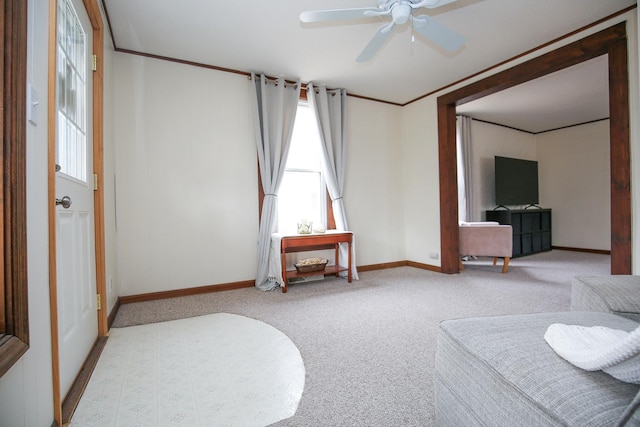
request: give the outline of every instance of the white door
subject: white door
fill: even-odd
[[[56,254],[58,305],[58,319],[61,397],[66,395],[98,336],[95,263],[92,150],[92,27],[81,0],[58,0],[57,59],[56,171],[55,189],[56,199]]]

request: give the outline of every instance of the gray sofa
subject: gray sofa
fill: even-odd
[[[441,322],[438,337],[434,383],[437,423],[442,426],[587,426],[640,425],[640,411],[635,412],[640,402],[640,386],[620,381],[601,371],[588,372],[574,366],[557,355],[544,339],[544,333],[550,324],[559,323],[588,326],[602,326],[629,331],[638,327],[640,319],[640,276],[579,276],[573,280],[571,311],[566,312],[500,316],[449,320]]]

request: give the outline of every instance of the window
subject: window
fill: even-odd
[[[298,106],[286,168],[278,194],[278,231],[284,233],[295,233],[297,224],[302,219],[313,222],[315,228],[319,223],[327,229],[327,192],[323,174],[321,144],[315,116],[306,102],[301,101]]]
[[[57,88],[58,142],[59,140],[56,162],[60,167],[60,172],[82,182],[87,182],[86,169],[87,135],[86,104],[86,62],[85,41],[86,37],[71,3],[67,1],[58,2],[57,56],[57,75],[58,81]]]
[[[26,351],[29,345],[28,307],[27,298],[26,197],[26,76],[27,54],[27,2],[0,0],[0,26],[4,29],[0,33],[0,46],[5,54],[5,61],[0,61],[0,92],[2,92],[3,106],[0,113],[0,148],[2,152],[0,166],[4,178],[0,183],[0,191],[3,201],[0,210],[0,260],[3,264],[3,273],[0,277],[0,376],[4,375],[11,367]]]

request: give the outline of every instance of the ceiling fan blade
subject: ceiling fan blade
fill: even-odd
[[[351,9],[340,9],[330,10],[308,11],[302,12],[300,15],[300,20],[305,23],[312,23],[329,21],[344,20],[367,18],[366,12],[370,11],[373,12],[379,12],[379,10],[375,8],[355,8]]]
[[[427,15],[422,15],[413,19],[413,27],[415,31],[432,41],[446,50],[451,52],[455,51],[464,46],[466,39],[461,35],[452,30],[440,23],[436,20]]]
[[[392,33],[393,21],[388,24],[384,25],[381,27],[356,59],[356,62],[366,62],[373,58],[373,57],[382,46],[385,43]]]
[[[424,0],[422,1],[414,1],[412,5],[411,4],[412,9],[417,9],[423,7],[431,9],[439,7],[456,1],[458,0]]]

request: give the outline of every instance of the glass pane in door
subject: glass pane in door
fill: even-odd
[[[56,162],[60,167],[60,172],[68,176],[83,182],[87,182],[86,153],[87,138],[86,101],[86,69],[87,53],[86,36],[72,5],[68,0],[60,0],[58,4],[57,71],[57,117],[58,147],[56,155]]]

